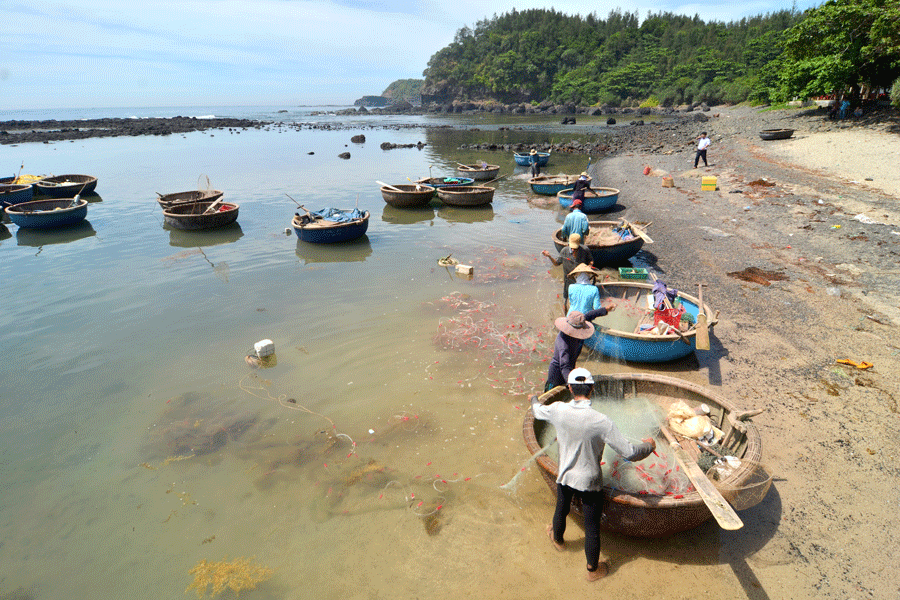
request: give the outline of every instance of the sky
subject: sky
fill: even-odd
[[[670,12],[725,22],[793,7],[802,10],[823,3],[818,0],[721,0],[717,2],[680,2],[676,0],[605,0],[556,2],[492,0],[242,0],[0,0],[0,121],[4,110],[100,107],[350,105],[362,95],[379,95],[396,79],[421,78],[432,54],[451,43],[458,29],[513,9],[550,8],[569,14],[607,16],[611,10],[636,13],[643,19],[650,12]]]

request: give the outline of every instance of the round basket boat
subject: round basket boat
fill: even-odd
[[[595,267],[614,264],[623,263],[640,251],[646,243],[653,243],[652,239],[647,235],[643,229],[634,224],[630,224],[630,229],[638,234],[627,240],[618,239],[614,242],[599,244],[584,244],[591,252]],[[589,221],[590,231],[595,232],[602,229],[611,230],[621,227],[621,223],[614,221]],[[554,232],[552,240],[558,252],[568,245],[568,241],[563,239],[561,227]]]
[[[61,198],[70,198],[76,195],[82,195],[89,194],[95,191],[97,184],[97,178],[89,175],[67,174],[57,176],[47,177],[37,182],[37,188],[40,193],[50,197]]]
[[[594,213],[606,211],[615,206],[618,200],[620,190],[613,188],[606,188],[605,187],[586,189],[583,204],[582,211],[586,213]],[[561,207],[565,209],[570,209],[572,202],[573,189],[569,188],[561,191],[557,193],[557,198]]]
[[[408,184],[400,184],[389,187],[385,186],[380,187],[382,195],[385,202],[390,205],[399,208],[406,208],[421,207],[427,205],[433,197],[435,193],[435,188],[429,185],[419,184],[412,185]]]
[[[467,207],[487,205],[491,203],[493,199],[495,188],[484,186],[462,186],[458,187],[438,188],[437,194],[443,203],[453,206]]]
[[[177,229],[191,230],[214,229],[234,222],[238,219],[239,204],[221,202],[213,212],[207,214],[203,212],[215,202],[202,201],[194,203],[173,205],[163,211],[164,220],[167,225]]]
[[[767,141],[788,139],[792,136],[795,130],[793,129],[768,129],[766,130],[762,130],[758,133],[761,139]]]
[[[22,228],[41,229],[48,229],[69,226],[82,222],[86,218],[88,202],[80,197],[77,201],[68,199],[50,200],[40,200],[21,203],[6,207],[5,211],[12,222]]]
[[[474,183],[474,179],[470,177],[431,177],[418,180],[414,183],[427,185],[439,189],[446,187],[451,187],[468,186]]]
[[[33,198],[33,186],[29,184],[0,184],[0,206],[8,206],[31,201]]]
[[[461,174],[476,181],[484,181],[496,178],[499,173],[500,167],[499,165],[491,165],[487,164],[483,165],[464,165],[460,164],[457,169]]]
[[[559,175],[554,176],[540,175],[529,180],[529,184],[533,192],[540,195],[555,196],[562,191],[572,187],[578,179],[579,176]],[[591,183],[591,178],[588,176],[587,182]]]
[[[624,401],[637,396],[648,399],[659,406],[665,412],[674,401],[681,400],[693,408],[705,403],[709,408],[713,425],[724,432],[722,442],[729,454],[740,459],[741,466],[729,475],[727,485],[737,489],[746,484],[755,485],[758,478],[757,469],[761,455],[761,438],[757,428],[740,413],[728,400],[696,384],[663,375],[629,373],[604,376],[595,385],[595,396],[620,398]],[[697,491],[693,491],[680,495],[654,495],[629,493],[606,486],[604,492],[608,499],[601,514],[600,527],[607,531],[636,537],[661,537],[691,529],[709,520],[712,515]],[[538,440],[545,438],[545,429],[552,426],[547,422],[535,419],[532,410],[527,411],[523,424],[523,434],[526,447],[532,456],[543,448]],[[545,454],[536,459],[541,475],[555,498],[559,465]],[[566,387],[559,386],[540,396],[541,403],[548,404],[558,401],[568,401],[571,397]],[[761,502],[768,490],[768,486],[763,490],[755,489],[752,500],[736,503],[735,507],[742,510]],[[572,507],[576,513],[581,514],[581,505],[574,501]]]
[[[192,203],[204,201],[207,202],[214,202],[223,196],[223,192],[218,190],[192,190],[183,192],[164,194],[158,194],[158,204],[164,209],[177,204]]]

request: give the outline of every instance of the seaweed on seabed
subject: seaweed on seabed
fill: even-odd
[[[225,559],[219,562],[209,562],[204,559],[197,563],[194,568],[188,572],[194,576],[194,581],[186,590],[196,589],[198,598],[203,597],[208,587],[212,586],[210,596],[217,596],[227,587],[234,591],[237,596],[243,590],[254,589],[258,583],[268,580],[273,574],[275,570],[251,562],[249,558],[241,557],[229,562]]]

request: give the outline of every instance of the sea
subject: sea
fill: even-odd
[[[555,591],[552,576],[532,574],[554,499],[533,468],[514,492],[501,490],[528,458],[521,431],[529,394],[541,392],[561,307],[561,274],[542,254],[565,216],[554,200],[533,195],[511,153],[460,149],[465,144],[586,140],[606,130],[603,118],[583,117],[575,127],[532,115],[336,115],[342,107],[180,107],[5,111],[0,120],[181,117],[246,117],[272,123],[260,128],[0,146],[0,174],[92,174],[99,179],[84,224],[55,232],[20,229],[5,218],[0,230],[0,283],[4,288],[0,327],[0,597],[44,600],[207,597],[276,598],[453,598],[476,591],[480,597],[545,597]],[[401,210],[384,204],[377,181],[398,185],[429,176],[455,176],[457,165],[484,161],[502,166],[493,204],[469,210],[435,203],[423,209]],[[240,206],[237,224],[221,230],[186,232],[165,226],[157,194],[215,188]],[[336,246],[301,243],[290,226],[298,207],[369,210],[372,218],[364,238]],[[588,167],[589,156],[555,153],[546,173],[578,173]],[[247,358],[264,339],[272,341],[276,353],[259,366]],[[474,267],[472,278],[438,262],[447,258]],[[584,569],[577,553],[570,555],[572,578]],[[623,189],[621,216],[636,201]],[[382,150],[383,141],[413,147]]]

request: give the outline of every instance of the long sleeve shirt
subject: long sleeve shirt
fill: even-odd
[[[577,233],[581,235],[582,239],[582,243],[586,243],[587,236],[590,228],[588,217],[580,210],[576,208],[571,211],[565,218],[562,228],[562,236],[564,241],[567,241],[569,237],[572,233]]]
[[[598,287],[593,284],[582,284],[576,283],[571,285],[568,290],[568,298],[570,307],[569,312],[576,310],[585,314],[591,311],[601,308],[601,302]]]
[[[584,340],[572,337],[560,332],[555,340],[554,351],[548,370],[548,383],[553,387],[566,384],[570,371],[575,368],[577,360],[583,348]],[[602,308],[584,313],[586,321],[591,321],[596,318],[608,314],[607,308]]]
[[[635,445],[628,441],[610,418],[591,408],[590,400],[580,399],[567,402],[555,402],[548,405],[541,404],[537,397],[532,396],[532,410],[535,418],[549,422],[555,427],[559,448],[559,471],[556,482],[580,491],[598,491],[602,489],[603,481],[600,463],[606,444],[628,461],[640,461],[653,451],[653,445],[645,441]]]

